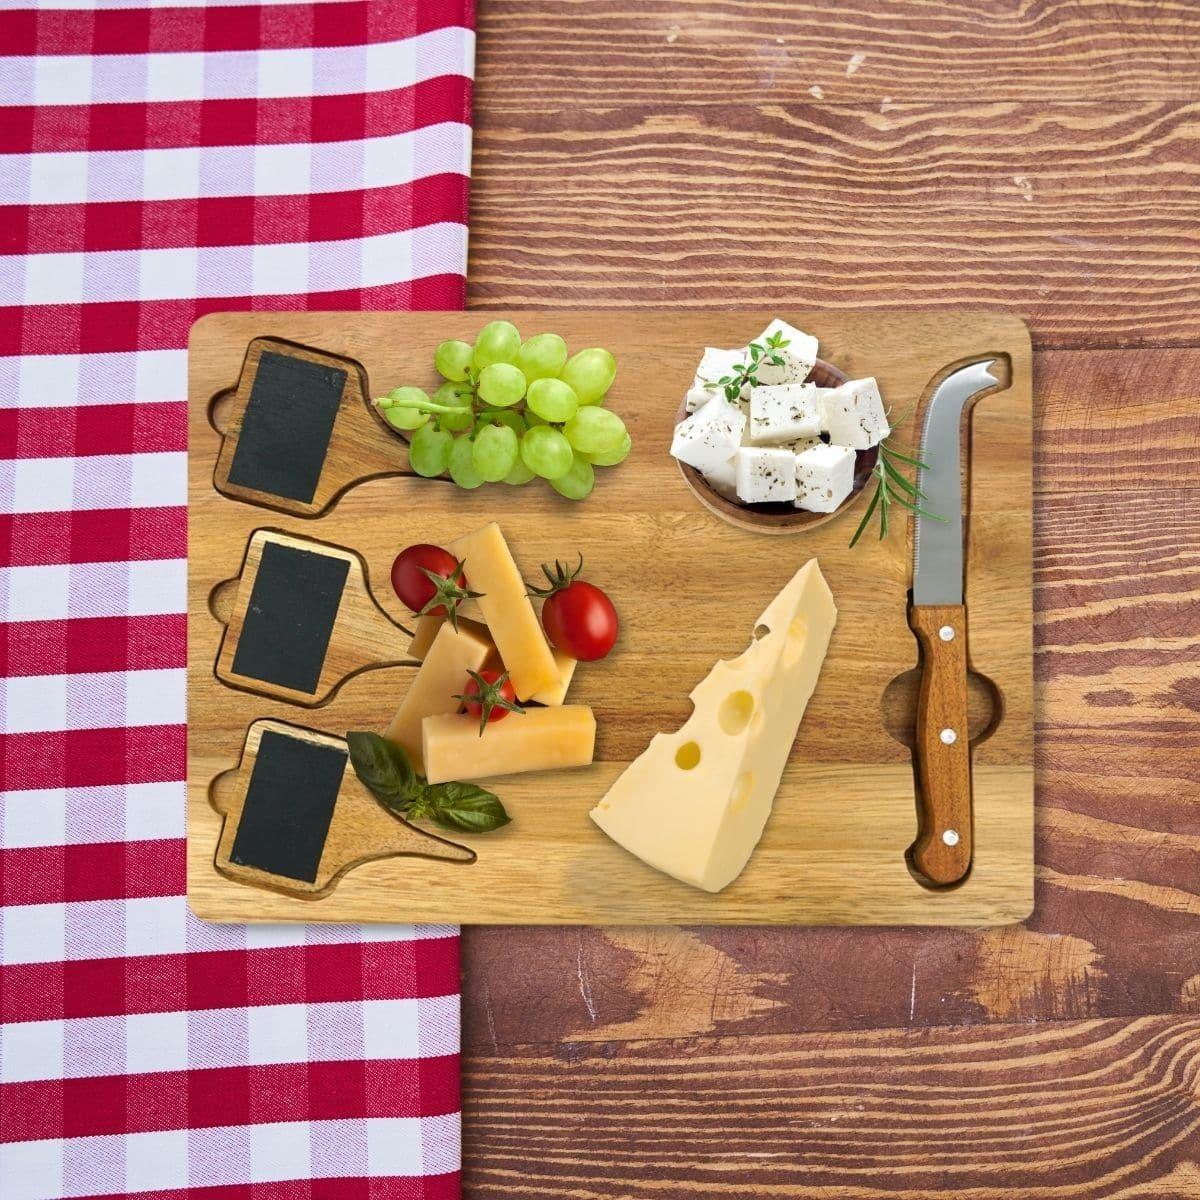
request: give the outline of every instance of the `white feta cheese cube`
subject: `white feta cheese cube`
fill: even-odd
[[[685,408],[688,413],[693,413],[710,401],[722,394],[722,389],[718,387],[693,386],[685,395]]]
[[[747,359],[747,348],[725,349],[707,347],[704,351],[694,379],[693,387],[716,387],[720,379],[731,375],[733,371]]]
[[[761,385],[773,385],[804,382],[815,364],[818,354],[818,344],[817,339],[776,318],[764,330],[754,341],[765,348],[768,338],[777,333],[781,334],[788,344],[777,352],[783,360],[781,366],[763,361],[754,374]]]
[[[736,474],[733,456],[727,462],[703,472],[703,476],[712,489],[725,498],[732,500],[737,500],[736,481]]]
[[[823,415],[821,406],[817,398],[815,385],[793,384],[754,387],[751,391],[748,433],[750,442],[756,445],[778,445],[820,434]]]
[[[741,447],[735,455],[736,490],[738,498],[746,503],[777,502],[793,502],[796,495],[796,456],[789,448]]]
[[[861,449],[866,449],[877,444],[891,432],[876,380],[870,377],[860,380],[850,381],[837,388],[826,391],[822,398],[824,411],[823,420],[823,431],[828,433],[832,444]]]
[[[853,489],[856,457],[855,451],[849,447],[819,442],[795,455],[797,490],[795,506],[809,511],[825,513],[836,511]]]
[[[713,471],[728,463],[740,446],[746,422],[745,414],[718,395],[676,426],[670,451],[673,456],[703,472]]]

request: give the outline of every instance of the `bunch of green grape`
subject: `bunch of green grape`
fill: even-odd
[[[457,485],[468,490],[486,483],[523,484],[541,476],[566,499],[583,500],[594,488],[594,468],[619,464],[630,454],[631,438],[621,417],[602,405],[616,374],[616,359],[606,348],[587,348],[569,357],[566,343],[558,334],[542,333],[522,341],[516,326],[500,319],[483,326],[473,345],[461,340],[446,340],[435,349],[434,364],[444,381],[431,397],[419,387],[402,386],[374,402],[390,426],[409,435],[412,470],[426,478],[448,474]]]

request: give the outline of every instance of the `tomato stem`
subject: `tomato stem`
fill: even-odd
[[[529,586],[529,595],[548,598],[568,587],[581,574],[583,567],[583,556],[580,552],[577,565],[573,569],[556,559],[553,572],[546,564],[542,563],[541,568],[549,583],[549,587],[540,587],[535,584]]]
[[[503,695],[503,689],[509,682],[509,674],[506,670],[493,682],[487,681],[482,674],[474,670],[468,669],[468,675],[477,689],[474,693],[466,692],[453,697],[467,704],[478,704],[481,710],[480,737],[484,734],[493,712],[496,708],[524,715],[525,710],[522,706]]]

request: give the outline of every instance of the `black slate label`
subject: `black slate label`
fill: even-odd
[[[306,503],[312,502],[320,479],[347,376],[346,370],[268,351],[261,355],[228,477],[231,484]]]
[[[315,881],[348,758],[347,751],[268,730],[263,733],[230,857],[233,863],[256,868],[278,876],[311,883]]]
[[[302,692],[315,693],[319,680],[351,564],[344,559],[267,541],[263,550],[232,666],[234,674]]]

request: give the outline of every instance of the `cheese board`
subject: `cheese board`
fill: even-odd
[[[452,349],[476,342],[492,317],[476,313],[215,313],[193,326],[189,357],[189,904],[204,919],[535,923],[728,923],[999,924],[1030,914],[1033,876],[1032,451],[1030,346],[1023,324],[1000,314],[784,313],[579,312],[502,314],[527,336],[552,327],[578,354],[538,375],[532,338],[459,370]],[[351,766],[303,811],[350,838],[297,835],[307,851],[268,870],[232,861],[237,822],[263,732],[313,741]],[[913,488],[952,499],[928,518],[959,530],[958,603],[921,606],[911,590],[943,557],[933,533],[914,549]],[[611,601],[614,640],[594,655],[565,640],[571,600],[589,587]],[[935,397],[962,392],[954,447],[917,476]],[[408,603],[401,558],[437,550],[450,565],[411,575],[434,591],[424,614]],[[538,448],[504,483],[479,481],[517,443]],[[791,504],[821,518],[763,531],[761,518]],[[570,473],[552,463],[562,433],[576,450]],[[704,376],[707,346],[741,350]],[[465,435],[457,397],[478,388]],[[598,398],[587,380],[614,358]],[[732,507],[701,502],[698,480]],[[520,403],[509,389],[516,363],[522,370]]]

